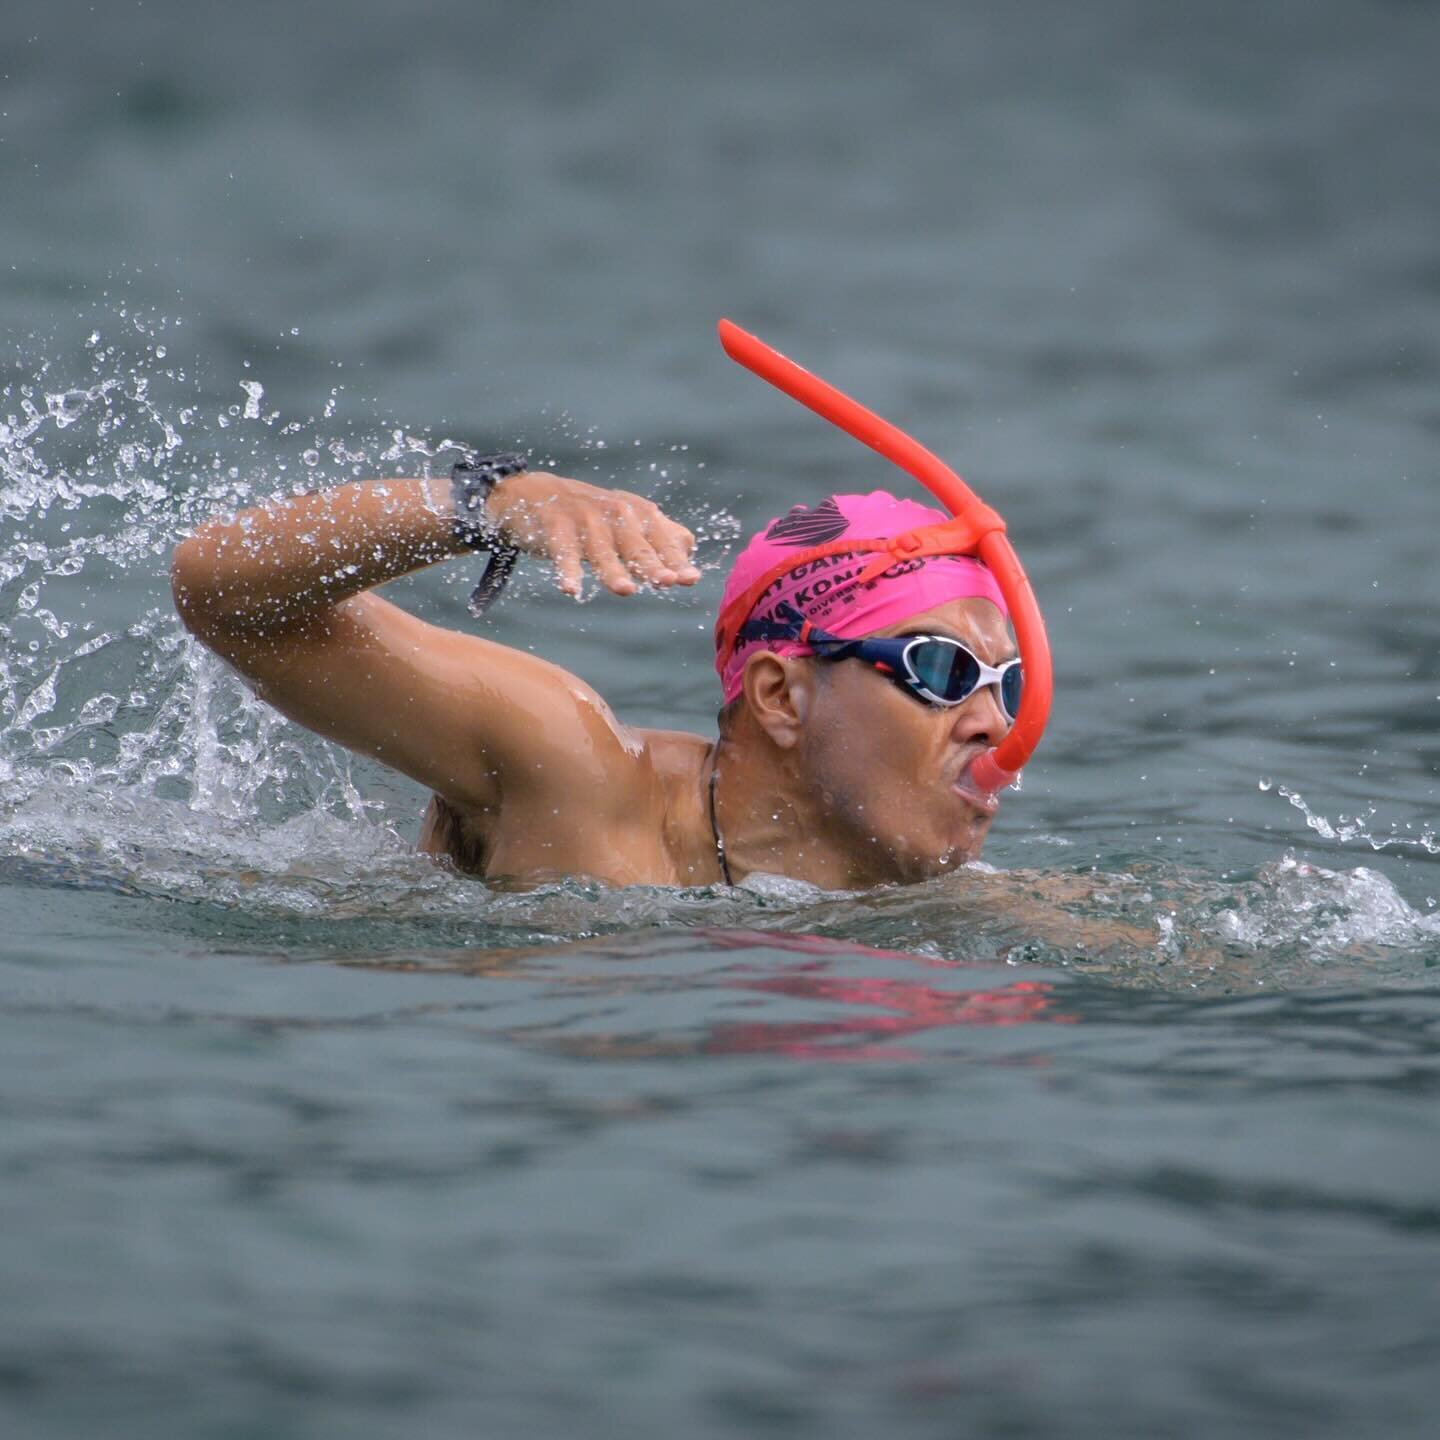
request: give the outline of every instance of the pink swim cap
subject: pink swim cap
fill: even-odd
[[[730,650],[724,618],[744,594],[789,559],[795,562],[763,591],[744,618],[777,619],[780,604],[788,604],[817,627],[844,638],[856,638],[899,623],[913,615],[957,599],[989,599],[1008,618],[1008,610],[997,581],[985,563],[964,554],[918,554],[895,561],[877,575],[861,582],[862,573],[877,563],[876,550],[844,551],[840,541],[889,539],[923,527],[947,524],[949,518],[941,511],[876,490],[864,495],[834,495],[811,507],[797,505],[753,537],[735,561],[723,592],[715,662],[727,704],[739,695],[745,663],[756,650],[769,650],[784,657],[814,653],[799,640],[741,639]]]

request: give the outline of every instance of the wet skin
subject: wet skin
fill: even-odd
[[[805,764],[823,796],[837,842],[873,859],[861,865],[878,879],[919,880],[979,857],[994,814],[955,789],[966,766],[982,752],[998,744],[1010,728],[992,684],[982,688],[957,707],[941,708],[915,699],[867,662],[849,660],[811,662],[821,671],[823,694],[807,737]],[[874,634],[884,638],[926,634],[957,638],[985,663],[997,666],[1017,654],[1004,617],[989,600],[971,599],[949,602]]]
[[[753,871],[787,874],[827,888],[857,888],[929,878],[979,857],[997,803],[980,803],[956,787],[970,761],[1000,740],[1009,728],[991,686],[981,689],[959,706],[941,707],[919,701],[866,661],[791,657],[760,650],[747,658],[741,701],[718,751],[718,813],[734,877]],[[878,637],[918,634],[947,635],[969,645],[979,658],[993,665],[1015,654],[1004,619],[991,601],[970,599],[947,603],[872,634]]]
[[[968,762],[1001,739],[1009,728],[991,685],[956,707],[942,708],[914,699],[865,662],[781,658],[761,652],[747,664],[781,674],[796,717],[792,728],[775,730],[743,714],[719,752],[698,734],[622,728],[607,711],[583,747],[590,773],[580,777],[572,750],[566,770],[576,788],[548,811],[539,811],[532,791],[510,816],[502,810],[467,822],[444,801],[432,805],[421,845],[479,873],[533,880],[580,872],[617,883],[710,883],[720,877],[708,812],[709,769],[718,763],[717,812],[734,881],[756,872],[790,875],[830,889],[925,880],[979,857],[994,814],[955,789]],[[963,600],[936,607],[875,635],[933,634],[958,638],[989,664],[998,664],[1016,653],[1005,620],[989,600]],[[626,797],[623,816],[584,809],[582,796],[605,789]],[[623,738],[628,751],[623,760],[613,748]]]
[[[978,856],[992,816],[953,788],[968,761],[1004,736],[1006,724],[991,687],[950,709],[927,705],[903,693],[867,663],[755,654],[746,663],[744,700],[719,743],[691,734],[629,727],[580,679],[533,655],[426,623],[376,594],[374,587],[429,563],[469,553],[453,534],[447,496],[423,479],[356,483],[281,501],[206,525],[176,548],[172,576],[177,606],[189,629],[247,678],[258,694],[295,721],[409,775],[435,793],[419,843],[471,873],[530,882],[578,874],[617,884],[711,885],[723,877],[709,814],[710,774],[733,880],[762,869],[832,888],[925,878]],[[497,485],[489,512],[528,552],[553,563],[561,590],[576,592],[583,564],[615,594],[696,581],[692,535],[644,499],[543,472],[525,472]],[[1015,653],[1003,619],[990,601],[955,601],[877,634],[952,634],[993,665]]]

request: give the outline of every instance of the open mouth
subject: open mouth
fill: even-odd
[[[997,791],[983,789],[976,785],[971,776],[971,765],[967,763],[952,787],[965,801],[982,814],[988,817],[996,814],[1000,807],[1000,797]]]

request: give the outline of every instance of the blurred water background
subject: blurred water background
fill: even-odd
[[[1440,1397],[1439,574],[1440,296],[1440,13],[1425,3],[767,3],[85,4],[5,0],[0,89],[0,1428],[6,1436],[1160,1436],[1429,1436]],[[712,726],[708,626],[732,538],[794,502],[900,478],[723,359],[712,334],[728,313],[917,433],[1004,511],[1045,607],[1058,663],[1055,719],[980,868],[930,885],[840,897],[763,879],[736,890],[487,890],[411,855],[423,795],[283,724],[181,635],[164,578],[174,535],[203,515],[293,486],[444,467],[465,447],[530,446],[568,472],[650,493],[701,534],[707,582],[692,596],[571,604],[530,567],[495,616],[492,633],[573,667],[636,723]],[[459,563],[395,587],[403,602],[459,626],[473,566]]]

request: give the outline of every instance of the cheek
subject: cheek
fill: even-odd
[[[850,708],[832,717],[829,724],[815,727],[811,771],[828,791],[852,809],[861,804],[868,813],[904,820],[940,783],[941,764],[933,728],[917,722],[928,718],[927,712],[881,680],[889,694],[870,698],[864,709]]]
[[[873,669],[847,661],[823,672],[807,734],[809,773],[838,798],[861,803],[871,812],[894,814],[927,802],[932,793],[939,795],[952,719],[950,712],[937,711],[914,700]]]

